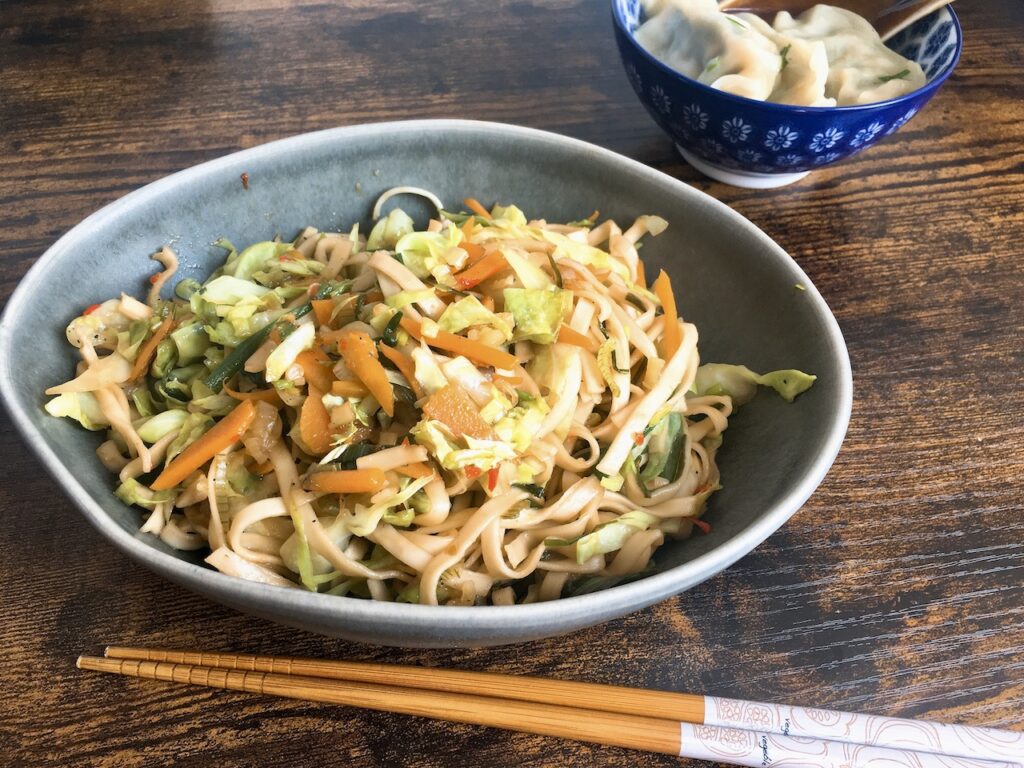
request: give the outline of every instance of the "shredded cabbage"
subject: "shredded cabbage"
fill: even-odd
[[[547,539],[545,543],[548,547],[559,547],[575,545],[577,563],[582,564],[595,555],[604,554],[621,549],[630,536],[654,526],[659,522],[659,518],[638,510],[632,510],[621,515],[616,519],[597,526],[593,531],[574,540]]]
[[[94,394],[90,392],[69,392],[59,395],[46,403],[45,410],[51,415],[57,417],[66,417],[78,421],[84,428],[94,431],[105,429],[111,425],[104,415]]]
[[[305,323],[300,325],[290,334],[271,352],[266,361],[265,372],[265,378],[267,382],[274,382],[280,379],[288,368],[293,364],[300,353],[312,348],[316,330],[312,323]]]
[[[245,280],[249,280],[259,271],[263,269],[272,261],[277,261],[280,256],[293,249],[292,244],[269,241],[263,241],[251,245],[234,258],[229,258],[223,269],[225,275]],[[208,289],[210,284],[206,284]]]
[[[762,375],[754,372],[745,366],[724,364],[706,364],[699,367],[693,386],[694,391],[700,395],[730,395],[736,405],[742,405],[753,399],[758,385],[772,388],[788,402],[792,402],[796,396],[809,389],[816,380],[816,376],[790,369],[773,371]]]
[[[385,217],[377,221],[370,233],[366,245],[367,250],[373,251],[383,249],[394,249],[401,238],[413,232],[414,228],[414,222],[401,208],[395,208]]]
[[[448,306],[438,319],[437,323],[440,329],[452,333],[458,333],[470,327],[488,326],[494,328],[503,334],[506,341],[510,340],[513,334],[512,327],[497,314],[489,310],[474,296],[467,296],[452,303]]]
[[[166,411],[149,418],[135,429],[144,442],[151,444],[156,442],[170,433],[180,429],[188,418],[189,413],[183,410],[174,409]]]
[[[529,340],[544,344],[553,344],[560,326],[572,310],[573,298],[572,292],[552,287],[546,289],[526,288],[505,288],[503,293],[506,310],[512,313],[515,326],[513,338],[517,340]]]

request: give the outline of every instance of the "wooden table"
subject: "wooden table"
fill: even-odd
[[[904,130],[864,155],[777,192],[751,192],[711,183],[684,165],[634,97],[617,60],[606,2],[445,3],[440,0],[342,3],[242,0],[155,2],[35,0],[5,3],[0,20],[0,291],[4,298],[47,246],[86,215],[134,188],[203,160],[301,131],[375,120],[453,116],[520,123],[579,137],[648,163],[726,201],[765,230],[800,262],[833,308],[848,341],[855,373],[855,404],[847,441],[830,475],[803,510],[756,551],[719,576],[647,611],[569,637],[491,650],[409,651],[359,646],[278,627],[213,605],[132,565],[87,525],[46,476],[3,416],[0,554],[3,607],[0,622],[0,763],[26,766],[71,765],[676,766],[675,759],[406,717],[107,677],[75,671],[74,657],[116,642],[446,665],[793,702],[1020,729],[1024,723],[1024,557],[1021,476],[1024,465],[1024,280],[1019,259],[1024,239],[1024,42],[1024,7],[1015,0],[958,3],[967,41],[960,67],[929,107]]]

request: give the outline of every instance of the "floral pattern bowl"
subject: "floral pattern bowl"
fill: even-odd
[[[686,160],[704,174],[735,186],[761,188],[783,186],[804,177],[811,170],[836,163],[867,148],[898,130],[922,109],[955,68],[962,48],[962,32],[958,19],[948,5],[919,20],[887,42],[888,47],[921,65],[928,81],[922,88],[898,98],[873,104],[841,107],[797,107],[753,100],[719,91],[681,74],[660,62],[638,44],[633,35],[642,18],[642,0],[612,0],[612,12],[617,43],[628,78],[640,99],[657,123],[669,134]]]

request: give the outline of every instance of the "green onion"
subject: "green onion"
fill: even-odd
[[[243,368],[245,362],[264,342],[275,326],[284,335],[294,330],[294,324],[289,322],[271,322],[242,341],[202,382],[215,393],[219,393],[224,385],[228,381]],[[327,282],[319,287],[314,298],[318,300],[341,294],[348,290],[350,283],[331,283]],[[309,313],[312,308],[311,301],[287,313],[297,320]]]

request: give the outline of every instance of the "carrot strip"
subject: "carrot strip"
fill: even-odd
[[[314,300],[310,302],[312,306],[314,314],[316,318],[318,326],[329,326],[330,318],[335,306],[335,302],[330,299]]]
[[[476,214],[481,216],[486,219],[492,219],[492,215],[476,198],[468,197],[463,201],[469,210]]]
[[[644,264],[642,260],[638,260],[637,265],[637,284],[646,289],[647,285],[645,274],[645,269]]]
[[[511,370],[519,363],[513,355],[486,345],[439,329],[434,337],[424,337],[421,323],[408,317],[403,317],[400,323],[401,327],[412,336],[419,340],[425,340],[427,344],[433,347],[462,355],[481,364],[504,370]]]
[[[386,478],[383,470],[372,468],[373,469],[353,470],[323,471],[310,475],[306,482],[307,489],[316,492],[341,493],[369,493],[378,491],[386,485]]]
[[[678,349],[681,343],[681,330],[679,326],[676,303],[668,275],[662,270],[653,285],[654,291],[661,302],[664,313],[664,328],[662,336],[662,353],[665,360],[670,359]]]
[[[301,408],[299,422],[300,433],[303,442],[313,455],[321,456],[327,453],[331,448],[331,426],[330,417],[322,401],[322,393],[311,381],[308,386],[308,394]]]
[[[460,248],[467,252],[469,256],[468,264],[474,263],[485,256],[485,250],[484,246],[464,240],[459,245]]]
[[[593,353],[598,352],[598,346],[595,340],[585,335],[580,333],[565,325],[561,325],[557,337],[557,342],[568,344],[582,348]]]
[[[413,478],[419,478],[432,476],[434,472],[430,465],[424,462],[415,462],[394,468],[394,471],[405,476]]]
[[[394,416],[394,393],[385,371],[378,359],[376,346],[367,334],[362,332],[350,332],[338,342],[339,349],[346,365],[363,384],[380,404],[385,413],[390,416]]]
[[[469,240],[475,232],[475,220],[471,217],[467,217],[461,228],[465,240]]]
[[[191,474],[209,461],[216,455],[239,440],[251,424],[256,414],[256,409],[253,401],[247,400],[242,402],[204,434],[186,448],[166,466],[150,487],[154,490],[158,491],[171,489],[183,481]]]
[[[481,439],[493,438],[494,434],[490,425],[481,417],[476,405],[466,392],[460,386],[449,384],[430,395],[422,410],[427,418],[439,421],[448,426],[455,435],[468,435]]]
[[[223,391],[234,399],[241,401],[261,401],[273,404],[280,402],[280,398],[277,390],[272,388],[253,391],[244,393],[233,390],[228,386],[224,384]]]
[[[332,361],[322,350],[316,348],[301,352],[296,358],[296,363],[302,368],[304,377],[307,383],[313,385],[322,392],[329,391],[335,378],[331,369]]]
[[[145,372],[153,358],[160,343],[169,333],[174,324],[173,317],[169,315],[161,324],[152,335],[140,348],[129,376],[129,380],[135,380]]]
[[[399,371],[408,382],[417,400],[421,399],[426,394],[415,377],[415,365],[412,359],[395,348],[382,344],[379,348],[380,352],[397,367]]]
[[[471,288],[508,268],[509,266],[504,256],[498,251],[493,251],[470,267],[455,275],[458,287],[464,290]]]
[[[336,380],[331,383],[331,393],[343,397],[357,397],[362,398],[368,395],[369,391],[362,383],[348,380]]]

